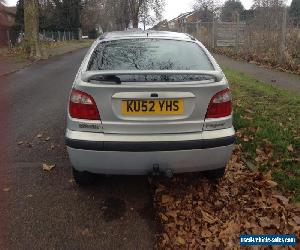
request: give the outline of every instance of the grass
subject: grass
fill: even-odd
[[[89,47],[91,46],[94,40],[88,39],[84,39],[82,40],[61,41],[57,42],[45,42],[41,43],[41,48],[47,49],[45,50],[47,51],[52,50],[52,51],[60,48],[67,47],[76,47],[80,48]],[[7,49],[9,48],[1,48],[0,51],[0,55],[2,54],[8,56],[13,57],[15,63],[24,63],[28,61],[29,60],[29,56],[28,54],[22,46],[16,46],[9,50]]]
[[[74,45],[80,45],[84,47],[88,47],[91,46],[94,41],[95,40],[87,39],[83,39],[81,40],[75,40],[65,41],[51,42],[43,43],[43,46],[47,48],[47,49],[51,48],[55,48],[67,46]]]
[[[234,103],[234,124],[238,134],[238,138],[237,143],[241,144],[244,152],[245,161],[250,162],[257,167],[260,171],[267,172],[271,171],[272,177],[278,184],[278,188],[282,191],[292,195],[295,202],[300,202],[300,95],[264,83],[256,80],[244,74],[227,69],[225,73],[228,79],[233,93]]]

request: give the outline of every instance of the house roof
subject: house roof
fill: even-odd
[[[16,8],[14,7],[8,7],[3,4],[0,3],[0,25],[4,27],[9,27],[13,26],[15,19],[16,12]]]
[[[3,11],[8,14],[15,15],[16,15],[16,6],[7,6],[2,3],[0,3],[0,11]]]
[[[176,21],[180,19],[185,18],[190,15],[194,13],[195,12],[185,12],[187,13],[183,13],[181,14],[177,17],[169,21],[170,22]]]

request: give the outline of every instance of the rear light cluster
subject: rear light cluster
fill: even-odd
[[[225,90],[219,92],[213,96],[209,104],[206,116],[206,118],[220,118],[225,117],[231,115],[232,111],[232,100],[231,93],[229,89],[225,89]]]
[[[74,89],[73,88],[70,95],[69,106],[69,112],[71,117],[74,118],[78,119],[95,120],[100,120],[100,116],[95,102],[93,98],[89,95],[81,91]]]

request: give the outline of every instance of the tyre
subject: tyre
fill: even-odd
[[[225,174],[226,169],[225,167],[223,168],[217,169],[205,171],[204,174],[208,179],[221,179]]]
[[[87,172],[83,172],[77,171],[77,170],[73,168],[73,177],[75,181],[78,186],[87,186],[95,183],[97,176],[98,175]]]

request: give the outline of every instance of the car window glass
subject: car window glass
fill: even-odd
[[[126,40],[119,40],[100,43],[95,49],[88,65],[88,70],[213,70],[213,66],[205,53],[198,44],[193,42],[157,39],[130,39]]]

